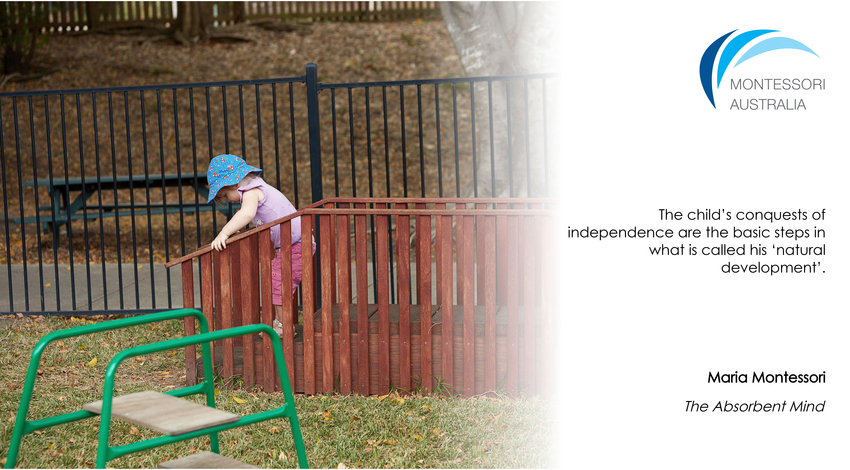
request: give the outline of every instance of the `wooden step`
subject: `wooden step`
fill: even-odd
[[[158,468],[181,469],[186,468],[223,469],[239,469],[260,468],[211,452],[206,451],[180,458],[159,463]]]
[[[240,417],[236,415],[165,394],[153,391],[144,391],[114,398],[112,405],[112,416],[172,436],[237,421]],[[84,410],[100,414],[103,400],[83,405]]]

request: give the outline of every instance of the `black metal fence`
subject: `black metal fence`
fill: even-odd
[[[550,109],[546,109],[547,85],[555,76],[547,74],[515,76],[330,84],[318,83],[315,64],[308,64],[304,76],[273,79],[108,88],[0,93],[0,162],[3,226],[0,235],[0,276],[8,279],[8,301],[0,293],[0,313],[24,312],[69,315],[153,312],[182,304],[179,282],[161,264],[210,242],[236,208],[216,208],[205,201],[208,160],[220,153],[234,153],[263,169],[264,179],[279,188],[298,207],[326,196],[549,196]]]

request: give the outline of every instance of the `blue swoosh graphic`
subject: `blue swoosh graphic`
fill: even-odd
[[[716,107],[714,100],[711,82],[714,61],[723,42],[732,34],[738,30],[734,30],[730,32],[714,41],[706,50],[703,55],[700,62],[700,79],[704,90],[713,107]]]
[[[735,55],[749,42],[758,37],[768,33],[777,32],[777,30],[753,30],[741,34],[731,40],[724,49],[721,55],[718,63],[716,84],[719,87],[724,74]]]
[[[816,53],[806,46],[798,41],[789,38],[781,37],[769,38],[755,45],[743,55],[735,65],[736,66],[751,58],[763,53],[780,49],[795,49],[810,53],[818,57],[819,57]]]

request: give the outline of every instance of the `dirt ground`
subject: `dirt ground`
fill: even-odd
[[[70,176],[105,174],[143,173],[149,154],[151,173],[183,171],[197,170],[205,173],[208,154],[225,153],[220,123],[212,122],[207,143],[206,111],[211,110],[214,121],[225,107],[228,113],[230,153],[243,154],[255,165],[260,143],[266,160],[265,174],[299,207],[310,202],[309,144],[299,120],[306,121],[306,108],[300,95],[279,84],[275,97],[280,119],[280,144],[272,134],[271,118],[271,93],[244,86],[244,117],[241,91],[229,86],[222,106],[221,90],[212,90],[213,102],[204,103],[203,87],[195,89],[190,112],[188,91],[182,89],[172,102],[171,90],[144,95],[146,135],[142,138],[139,93],[98,94],[96,112],[92,112],[92,93],[64,94],[68,139],[62,139],[59,97],[52,97],[46,113],[42,97],[36,96],[31,121],[27,98],[18,98],[16,109],[9,98],[0,99],[5,162],[4,217],[35,216],[36,206],[49,204],[48,191],[40,190],[36,204],[30,188],[20,188],[23,181],[47,177],[51,164],[54,177],[63,176],[65,163]],[[93,34],[51,37],[38,53],[37,62],[62,70],[34,81],[5,84],[1,92],[187,83],[303,76],[308,63],[317,63],[320,83],[337,83],[463,77],[460,60],[441,19],[380,23],[313,23],[293,32],[276,32],[253,26],[240,26],[237,32],[255,42],[215,42],[187,47],[166,41],[144,42],[144,36]],[[460,168],[472,167],[468,160],[469,93],[465,84],[434,87],[404,87],[406,145],[401,151],[401,97],[399,87],[370,87],[368,122],[363,88],[355,88],[350,102],[345,88],[335,89],[333,106],[327,89],[320,94],[324,191],[326,197],[334,194],[349,195],[401,196],[406,185],[412,195],[438,196],[439,186],[450,197],[471,178],[471,171],[455,175],[454,155],[462,155]],[[5,229],[0,230],[0,263],[13,262],[38,262],[39,251],[45,262],[68,263],[72,246],[76,263],[84,261],[87,246],[92,261],[118,262],[117,240],[122,244],[121,261],[131,262],[134,256],[159,263],[209,242],[225,221],[220,215],[214,224],[210,212],[198,217],[168,216],[168,230],[164,230],[164,218],[128,217],[72,222],[72,231],[62,231],[57,241],[49,234],[39,234],[35,224],[26,224],[23,238],[20,224],[9,224],[8,244]],[[135,200],[163,201],[158,191],[136,190]],[[422,100],[423,145],[418,136],[417,98]],[[103,203],[128,202],[127,197],[103,193]],[[166,193],[169,203],[179,197],[174,187]],[[264,104],[262,119],[253,107],[258,100]],[[198,130],[188,131],[190,119],[197,121]],[[156,122],[156,107],[162,106],[161,123]],[[180,136],[175,136],[175,120],[180,120]],[[80,111],[74,111],[77,96],[82,100]],[[269,160],[280,152],[275,169]],[[19,127],[20,143],[15,140],[15,124]],[[175,152],[184,155],[178,167]],[[181,243],[180,226],[187,239]],[[420,174],[420,157],[426,171]],[[401,164],[403,151],[408,167]],[[434,108],[439,101],[439,120]],[[136,252],[126,248],[136,243]],[[461,129],[453,133],[453,122]]]

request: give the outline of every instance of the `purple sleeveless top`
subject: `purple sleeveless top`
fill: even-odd
[[[237,188],[239,193],[241,202],[243,192],[253,189],[258,188],[262,191],[264,197],[258,204],[256,215],[252,221],[255,226],[260,226],[266,223],[286,216],[296,212],[295,208],[281,192],[268,184],[261,177],[256,177],[243,187]],[[301,241],[301,229],[300,216],[291,220],[291,244]],[[276,226],[269,230],[271,237],[276,249],[280,249],[280,226]]]

